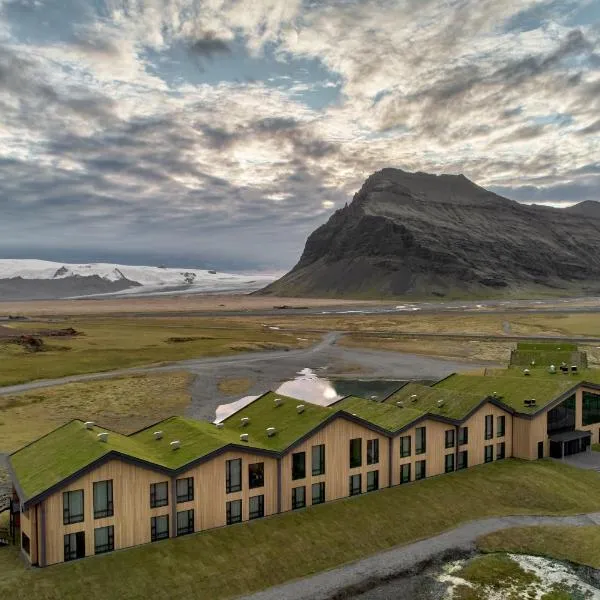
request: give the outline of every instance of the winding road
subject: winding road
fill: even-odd
[[[474,551],[477,538],[484,535],[512,527],[544,525],[569,525],[573,526],[600,525],[600,512],[580,515],[559,517],[537,516],[517,516],[497,517],[471,521],[451,530],[436,536],[376,554],[366,559],[323,572],[317,575],[271,588],[249,596],[244,596],[242,600],[332,600],[336,598],[351,598],[376,586],[380,583],[398,577],[426,562],[451,551],[462,552]],[[349,594],[341,593],[352,590]]]

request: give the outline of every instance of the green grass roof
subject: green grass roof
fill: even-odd
[[[412,407],[400,408],[393,403],[376,402],[353,396],[344,399],[335,404],[335,408],[342,410],[355,415],[391,432],[396,431],[423,415],[423,412]]]

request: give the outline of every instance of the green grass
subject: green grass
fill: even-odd
[[[18,345],[8,343],[0,339],[0,387],[45,378],[55,378],[83,373],[98,372],[150,364],[169,362],[198,357],[216,356],[251,351],[302,347],[308,345],[316,338],[315,334],[277,331],[262,327],[258,321],[248,321],[229,328],[227,321],[181,317],[165,318],[140,317],[136,318],[67,319],[58,323],[19,323],[14,325],[16,332],[68,327],[72,327],[84,334],[71,338],[45,338],[46,351],[34,353],[28,352]],[[168,341],[174,338],[192,338],[191,341],[179,342]],[[298,337],[305,338],[309,341],[298,341]]]
[[[162,595],[174,599],[197,597],[219,600],[255,591],[343,564],[395,546],[438,534],[465,521],[495,515],[528,514],[568,514],[600,510],[600,476],[594,472],[579,470],[548,460],[532,462],[507,460],[382,491],[251,522],[48,568],[40,571],[24,569],[10,551],[0,550],[0,597],[22,600],[37,597],[54,600],[84,596],[89,600],[112,598],[144,599]]]
[[[478,548],[485,552],[505,552],[534,555],[586,565],[598,569],[600,568],[600,526],[540,526],[511,528],[484,536],[478,540]]]
[[[349,397],[335,403],[334,407],[364,419],[389,431],[395,431],[423,415],[423,411],[408,407],[401,409],[394,404],[374,401],[356,397]]]
[[[513,586],[520,587],[527,587],[536,582],[540,581],[538,577],[533,573],[524,571],[517,562],[505,555],[499,554],[492,554],[477,557],[469,561],[456,575],[474,584],[498,589],[502,589]]]
[[[576,344],[563,342],[517,342],[517,350],[520,351],[531,352],[535,351],[550,352],[557,351],[572,352],[577,351],[578,348]]]

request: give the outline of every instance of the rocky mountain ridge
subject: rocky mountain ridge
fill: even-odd
[[[399,296],[493,296],[578,290],[582,293],[600,293],[600,203],[588,202],[566,209],[521,204],[488,191],[461,175],[436,175],[406,172],[399,169],[383,169],[368,178],[350,204],[335,212],[327,222],[310,235],[300,260],[288,274],[266,288],[260,293],[295,296],[386,297]]]

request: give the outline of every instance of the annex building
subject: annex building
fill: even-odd
[[[484,375],[453,375],[430,386],[409,383],[381,402],[349,396],[326,408],[268,392],[217,425],[175,416],[127,436],[76,419],[10,455],[9,465],[14,487],[11,520],[19,529],[22,552],[32,565],[45,566],[254,519],[395,486],[510,457],[531,460],[583,451],[600,441],[600,377],[600,372],[589,370],[548,373],[547,369],[533,369],[527,377],[519,367]]]

